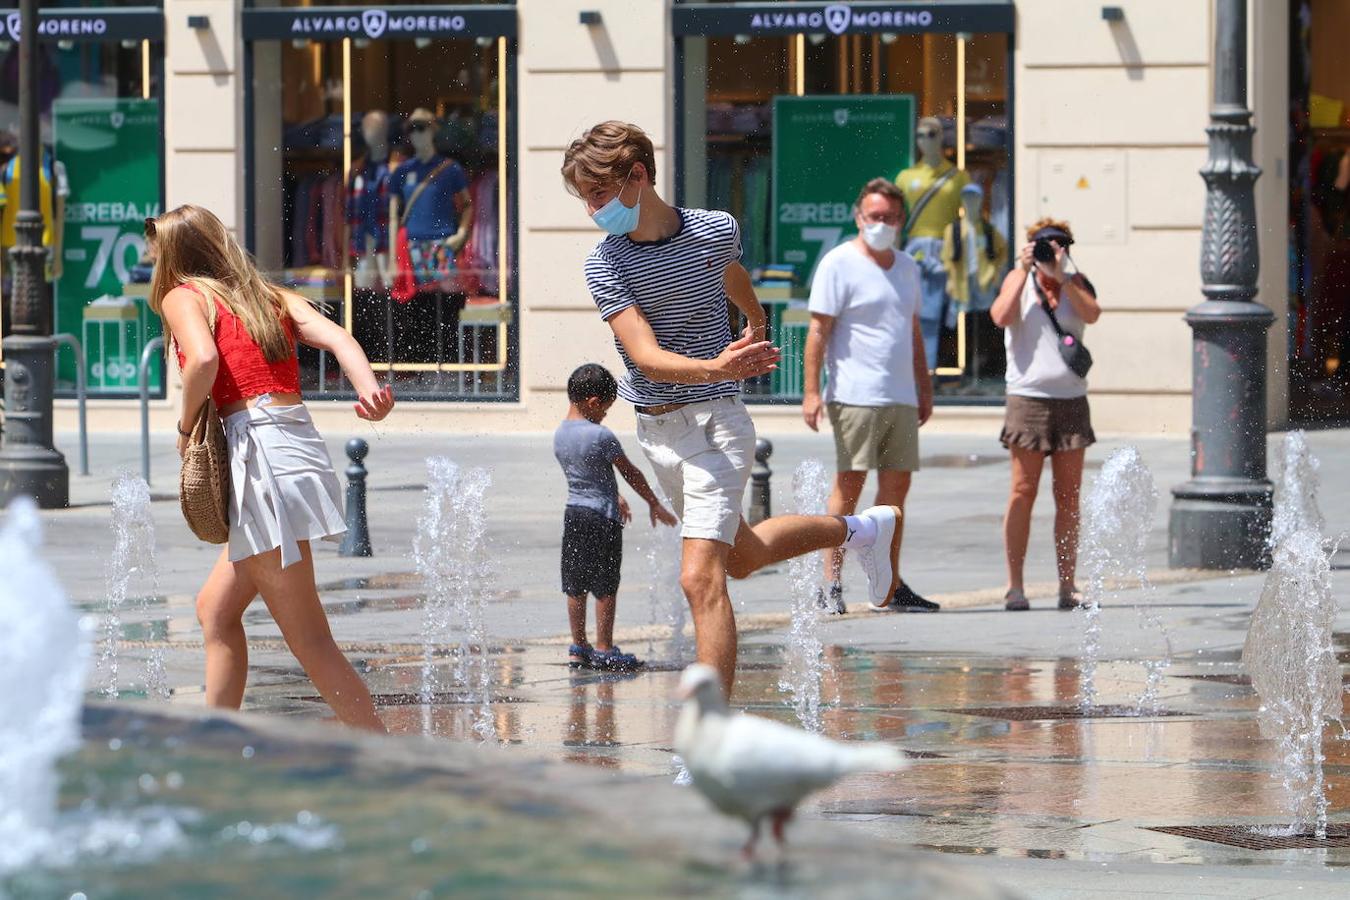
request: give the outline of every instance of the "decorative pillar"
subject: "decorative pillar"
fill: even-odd
[[[1261,170],[1253,164],[1251,113],[1247,106],[1247,0],[1217,0],[1213,106],[1210,114],[1208,159],[1201,172],[1207,187],[1202,243],[1201,270],[1205,301],[1188,311],[1185,319],[1193,331],[1193,422],[1191,436],[1191,479],[1174,488],[1169,530],[1170,565],[1205,569],[1266,568],[1270,563],[1268,539],[1272,509],[1272,486],[1266,475],[1266,332],[1274,320],[1272,312],[1255,301],[1259,263],[1254,184]]]
[[[10,318],[12,334],[3,339],[5,423],[0,445],[0,505],[18,496],[30,496],[42,509],[67,507],[69,471],[64,458],[53,446],[52,408],[56,343],[50,336],[50,302],[45,281],[47,251],[42,245],[43,222],[39,208],[39,176],[42,164],[37,96],[38,8],[37,0],[20,0],[21,27],[19,52],[20,110],[19,129],[20,209],[16,218],[16,243],[10,252],[12,283]]]

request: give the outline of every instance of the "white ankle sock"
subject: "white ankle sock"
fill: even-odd
[[[871,518],[859,516],[842,516],[847,530],[846,540],[841,545],[847,549],[858,549],[870,547],[875,543],[877,532],[877,524]]]

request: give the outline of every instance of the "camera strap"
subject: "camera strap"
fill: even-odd
[[[1054,311],[1049,302],[1048,297],[1039,281],[1038,270],[1034,268],[1029,276],[1031,278],[1041,306],[1047,315],[1052,326],[1057,335],[1062,338],[1068,334],[1059,323]]]

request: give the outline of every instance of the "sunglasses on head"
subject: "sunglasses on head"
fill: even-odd
[[[432,129],[432,123],[423,120],[419,120],[410,124],[408,128],[410,132],[418,132]]]
[[[156,234],[156,219],[148,217],[144,219],[144,223],[143,234],[147,239],[154,238]]]
[[[920,129],[916,132],[918,137],[936,137],[941,133],[935,129]]]

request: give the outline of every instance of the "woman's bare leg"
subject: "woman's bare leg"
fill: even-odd
[[[335,643],[317,591],[309,541],[301,541],[299,545],[303,559],[289,567],[282,569],[280,549],[251,557],[240,564],[256,585],[291,650],[321,694],[342,722],[351,726],[382,732],[386,730],[376,712],[368,689]]]
[[[257,590],[250,578],[228,559],[228,548],[223,548],[196,600],[196,613],[202,629],[206,660],[205,691],[207,706],[238,709],[242,702],[247,678],[248,652],[242,617],[247,607],[257,595]]]
[[[1032,512],[1044,463],[1044,453],[1014,446],[1011,450],[1012,468],[1010,497],[1004,521],[1005,548],[1010,591],[1024,592],[1024,567],[1028,544]]]
[[[1075,579],[1080,523],[1079,499],[1085,456],[1085,449],[1056,452],[1051,457],[1054,499],[1056,507],[1055,522],[1055,538],[1060,597],[1064,597],[1075,588]]]

